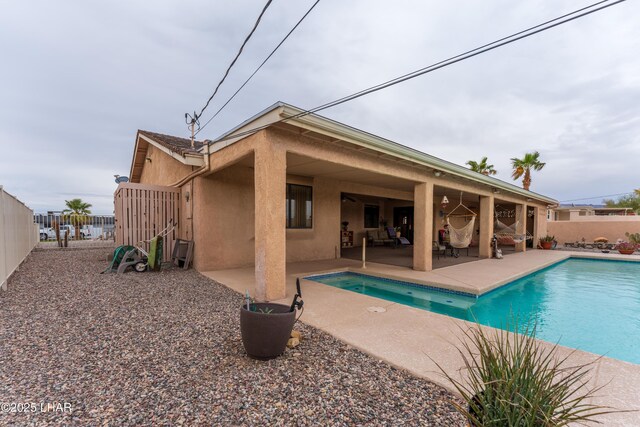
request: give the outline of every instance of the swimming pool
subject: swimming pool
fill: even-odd
[[[354,273],[339,273],[320,276],[312,276],[307,279],[348,290],[446,315],[495,327],[504,327],[512,312],[522,319],[537,319],[537,338],[570,347],[634,363],[640,364],[640,263],[620,261],[569,259],[515,281],[478,297],[472,295]]]

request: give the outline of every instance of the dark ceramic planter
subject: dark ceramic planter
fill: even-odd
[[[267,303],[257,303],[252,305],[257,311],[248,311],[244,305],[240,313],[240,322],[243,345],[248,355],[253,358],[265,360],[275,358],[283,353],[290,336],[296,317],[296,311],[290,311],[290,307],[281,304]],[[260,310],[266,311],[273,310],[268,313],[261,312]]]

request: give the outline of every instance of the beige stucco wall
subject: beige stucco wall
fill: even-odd
[[[563,244],[567,242],[572,242],[581,241],[583,237],[587,242],[592,242],[595,238],[602,237],[606,237],[610,242],[614,242],[618,239],[625,239],[625,232],[636,233],[640,233],[640,221],[632,221],[624,220],[618,221],[608,220],[606,221],[551,221],[546,224],[548,234],[555,236],[559,244]]]
[[[139,182],[143,184],[165,185],[171,185],[192,172],[192,167],[181,163],[164,152],[149,143],[147,151],[146,157],[152,161],[145,160],[145,164],[142,170]]]
[[[316,178],[311,180],[313,199],[312,207],[313,211],[313,229],[286,229],[286,250],[287,262],[292,262],[319,259],[328,259],[335,258],[340,244],[340,191],[336,182],[330,179]],[[287,183],[300,183],[298,179],[293,179],[289,177]]]
[[[194,181],[193,198],[193,230],[195,238],[194,257],[194,267],[201,271],[238,267],[253,264],[254,260],[255,230],[254,196],[254,175],[252,167],[232,166],[205,177],[199,177]]]

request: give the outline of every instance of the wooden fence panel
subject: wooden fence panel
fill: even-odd
[[[164,238],[163,261],[170,261],[171,255],[175,240],[179,235],[180,213],[180,188],[130,183],[120,183],[114,195],[115,215],[115,228],[116,244],[121,245],[137,245],[141,242],[146,242],[163,231],[170,224],[175,224],[175,228]],[[149,245],[145,243],[145,250]]]

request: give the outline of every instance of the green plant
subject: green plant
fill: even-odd
[[[545,235],[540,237],[539,240],[543,242],[551,242],[555,241],[555,236]]]
[[[91,212],[91,204],[83,202],[80,198],[75,198],[77,199],[65,200],[66,209],[62,211],[64,220],[70,220],[75,229],[75,239],[78,240],[81,238],[80,228],[86,223]]]
[[[255,301],[249,294],[248,290],[246,290],[243,299],[243,307],[245,307],[248,311],[255,312],[259,312],[265,314],[271,314],[273,311],[273,309],[268,307],[266,308],[260,308],[258,309]]]
[[[629,240],[629,242],[633,243],[637,245],[640,244],[640,233],[632,233],[626,232],[625,235]]]
[[[627,194],[621,197],[617,200],[605,200],[603,201],[607,207],[631,208],[632,211],[637,214],[640,214],[640,189],[635,189],[633,193]]]
[[[531,182],[531,170],[539,171],[547,164],[539,161],[540,153],[536,151],[532,153],[526,153],[523,158],[511,158],[512,166],[513,167],[512,178],[516,180],[523,176],[523,187],[525,190],[529,190]]]
[[[471,160],[467,161],[465,165],[468,165],[472,171],[480,173],[487,176],[494,175],[498,172],[494,168],[494,164],[488,164],[488,159],[485,155],[481,160],[482,161],[478,162]]]
[[[546,350],[535,338],[535,325],[531,328],[525,327],[521,334],[498,329],[487,333],[480,324],[463,331],[462,345],[458,350],[463,360],[467,378],[462,380],[455,379],[436,363],[443,375],[452,383],[464,400],[465,406],[452,402],[457,410],[466,417],[472,426],[562,426],[572,423],[590,421],[596,416],[613,412],[610,408],[593,404],[588,402],[603,386],[586,389],[590,370],[595,362],[568,366],[568,359],[573,353],[563,358],[557,355],[557,344]]]

